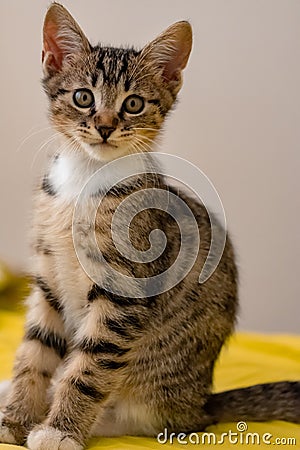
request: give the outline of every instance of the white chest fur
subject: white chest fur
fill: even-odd
[[[48,177],[50,183],[55,191],[62,200],[69,202],[76,200],[83,188],[87,185],[87,194],[92,195],[98,191],[101,186],[101,178],[92,176],[103,166],[99,161],[91,160],[85,155],[78,152],[61,154],[52,164]]]
[[[89,157],[84,151],[77,150],[73,152],[61,153],[57,159],[53,161],[48,176],[48,180],[57,195],[57,197],[64,201],[71,202],[75,201],[85,188],[81,201],[96,194],[100,191],[106,191],[120,183],[124,185],[130,185],[134,182],[132,177],[138,177],[145,172],[149,161],[149,167],[151,167],[151,160],[142,159],[137,155],[131,155],[127,157],[122,157],[107,163],[103,163]]]

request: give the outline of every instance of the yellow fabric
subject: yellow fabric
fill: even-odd
[[[216,368],[215,379],[215,387],[216,391],[249,385],[263,382],[285,380],[300,380],[300,336],[278,335],[264,335],[245,333],[239,333],[230,340],[223,352]],[[159,444],[156,439],[133,437],[109,438],[95,438],[90,440],[88,450],[109,449],[113,450],[180,449],[186,449],[190,450],[198,448],[209,450],[213,447],[240,449],[239,448],[257,449],[280,447],[300,449],[300,426],[295,424],[279,422],[259,423],[249,422],[247,432],[238,432],[238,439],[241,440],[241,435],[245,437],[246,433],[260,433],[260,444],[248,444],[244,443],[232,444],[225,438],[225,444],[195,444],[189,442],[186,446],[175,441],[171,444]],[[14,354],[22,335],[23,316],[19,313],[14,311],[0,311],[0,353],[1,357],[0,374],[0,379],[10,378]],[[237,432],[237,423],[219,425],[210,427],[208,431],[215,433],[217,441],[221,438],[221,434],[230,431]],[[276,438],[295,438],[297,443],[292,445],[284,444],[280,445],[275,443]],[[21,447],[0,444],[0,450],[17,450]],[[262,439],[263,433],[270,433],[273,437],[265,437],[272,444],[263,443]]]

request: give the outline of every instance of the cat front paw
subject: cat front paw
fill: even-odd
[[[22,425],[18,423],[14,422],[8,418],[6,416],[3,412],[0,412],[0,443],[15,444],[22,445],[25,441],[27,432],[26,428]]]
[[[28,436],[27,441],[27,447],[31,450],[82,450],[83,446],[70,437],[65,433],[55,428],[45,425],[38,425],[32,430]]]

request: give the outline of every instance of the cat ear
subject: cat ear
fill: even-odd
[[[88,39],[87,39],[79,26],[68,11],[61,5],[57,3],[52,3],[48,10],[44,21],[43,34],[43,45],[42,60],[44,73],[47,75],[53,75],[61,70],[64,60],[73,54],[88,53],[91,48]]]
[[[158,67],[163,78],[170,86],[173,91],[178,92],[182,83],[181,72],[186,67],[192,46],[192,29],[190,25],[187,21],[181,21],[173,24],[162,33],[154,40],[145,46],[141,53],[141,57],[145,59]]]

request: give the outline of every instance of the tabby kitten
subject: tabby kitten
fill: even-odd
[[[211,235],[209,218],[205,209],[199,202],[168,186],[161,174],[142,174],[125,180],[113,187],[101,201],[95,220],[95,235],[103,257],[90,239],[93,233],[92,209],[98,196],[105,188],[108,179],[100,178],[90,186],[82,205],[84,213],[73,229],[80,238],[80,251],[100,280],[96,284],[82,268],[74,248],[72,236],[72,221],[75,202],[83,186],[95,172],[109,162],[125,155],[150,151],[168,113],[174,104],[182,83],[182,70],[186,67],[192,44],[191,26],[186,22],[177,22],[140,51],[129,48],[116,48],[91,45],[75,21],[63,6],[53,2],[47,13],[43,29],[44,44],[42,57],[44,74],[43,85],[49,99],[51,121],[62,140],[36,193],[33,234],[34,258],[34,288],[28,300],[28,311],[24,339],[17,353],[13,379],[2,396],[0,442],[23,444],[26,440],[30,450],[81,450],[91,435],[110,436],[127,434],[155,436],[167,427],[170,432],[199,431],[218,421],[279,419],[300,422],[300,382],[286,382],[261,385],[218,394],[211,394],[214,364],[224,343],[233,330],[237,309],[237,271],[231,242],[228,237],[221,261],[214,273],[205,283],[199,284],[198,277],[209,250]],[[176,258],[180,245],[180,235],[176,222],[160,209],[148,208],[139,213],[130,224],[129,233],[133,247],[144,253],[149,247],[149,233],[155,229],[163,230],[168,240],[165,249],[158,259],[141,264],[125,257],[113,246],[111,231],[112,216],[123,200],[148,188],[160,189],[180,196],[189,206],[197,220],[201,242],[196,263],[186,277],[172,288],[157,295],[150,295],[145,291],[130,297],[120,295],[109,290],[110,283],[117,285],[119,279],[107,279],[104,259],[120,273],[136,278],[146,278],[165,271]],[[134,200],[125,214],[130,215],[137,205]]]

